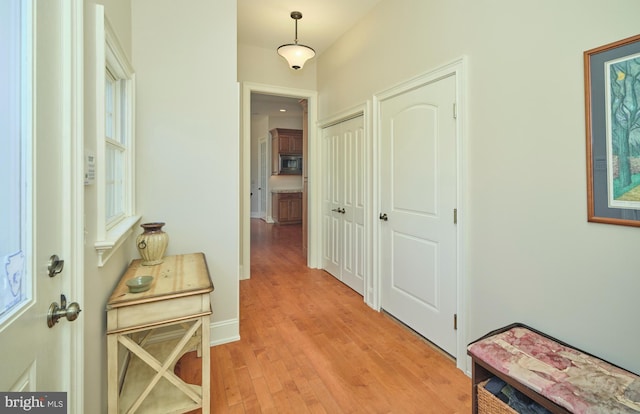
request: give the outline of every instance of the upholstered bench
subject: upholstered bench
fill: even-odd
[[[481,413],[494,414],[478,403],[478,393],[485,393],[484,384],[492,377],[497,377],[541,406],[554,413],[595,414],[640,413],[640,380],[639,376],[582,351],[522,324],[513,324],[488,334],[468,345],[468,354],[472,357],[473,413]]]

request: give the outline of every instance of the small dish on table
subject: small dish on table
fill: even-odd
[[[149,290],[153,280],[153,276],[147,275],[145,276],[138,276],[130,279],[125,282],[128,287],[130,293],[140,293]]]

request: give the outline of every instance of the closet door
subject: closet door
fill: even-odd
[[[341,163],[339,162],[340,148],[340,124],[322,129],[323,178],[322,193],[322,236],[323,240],[322,247],[322,267],[340,280],[341,224],[340,226],[341,216],[339,212],[340,201],[340,183],[343,173],[340,169]]]
[[[362,295],[364,290],[365,248],[364,203],[365,191],[364,187],[365,147],[363,117],[360,116],[323,129],[324,180],[323,203],[323,267],[330,273],[357,292]]]

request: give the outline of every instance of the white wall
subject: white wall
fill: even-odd
[[[98,269],[98,256],[94,247],[97,236],[97,193],[95,184],[84,187],[85,195],[85,214],[84,297],[81,304],[82,312],[77,323],[83,323],[84,335],[84,413],[103,413],[107,404],[106,303],[113,289],[131,260],[138,257],[133,241],[131,236],[112,256],[104,267]],[[84,146],[95,153],[97,140],[96,111],[96,85],[104,85],[104,79],[96,79],[95,74],[96,49],[95,44],[95,4],[104,4],[104,12],[112,26],[127,56],[131,61],[131,0],[100,0],[84,2],[84,51],[85,55],[84,88]]]
[[[246,81],[270,85],[285,86],[291,88],[316,90],[316,58],[312,59],[306,62],[303,69],[297,71],[289,68],[286,61],[277,54],[277,47],[273,49],[268,49],[242,44],[238,44],[238,79],[241,83]]]
[[[137,74],[137,203],[144,221],[163,221],[169,237],[168,255],[204,251],[215,289],[212,295],[212,342],[238,339],[238,270],[239,256],[239,108],[236,63],[236,12],[235,1],[218,2],[205,0],[191,0],[188,5],[179,0],[135,0],[132,5],[133,64]]]
[[[583,51],[637,34],[640,3],[635,0],[569,0],[561,2],[545,0],[530,3],[496,0],[480,2],[440,0],[383,0],[363,21],[318,58],[319,120],[361,103],[388,87],[466,55],[469,63],[466,200],[461,212],[466,221],[464,287],[467,293],[467,343],[489,331],[518,320],[635,372],[640,372],[637,347],[640,337],[637,321],[640,286],[640,257],[637,253],[638,228],[587,223],[583,67]]]

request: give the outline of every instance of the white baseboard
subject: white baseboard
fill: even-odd
[[[250,275],[249,273],[245,274],[245,266],[244,264],[240,264],[239,269],[239,280],[245,280],[250,279]]]
[[[239,329],[239,319],[232,319],[230,320],[223,321],[212,323],[210,325],[210,346],[214,346],[237,341],[240,340]]]

